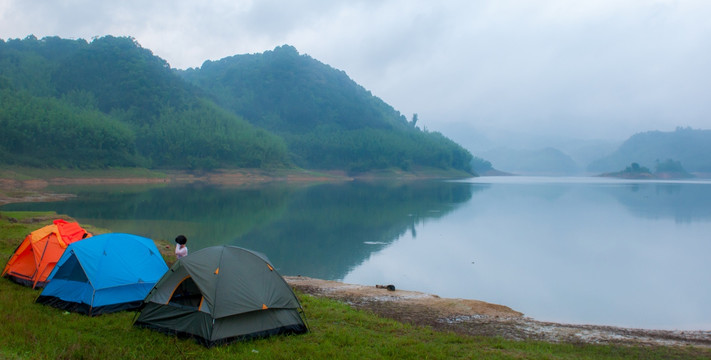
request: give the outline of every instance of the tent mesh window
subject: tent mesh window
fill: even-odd
[[[202,295],[199,289],[191,277],[187,277],[176,287],[169,301],[169,304],[197,309],[200,305],[202,299]]]
[[[86,274],[82,268],[76,256],[72,255],[72,256],[68,258],[63,266],[59,268],[53,278],[59,279],[63,279],[85,283],[89,282]]]

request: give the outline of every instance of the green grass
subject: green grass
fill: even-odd
[[[297,293],[302,302],[311,330],[308,334],[293,336],[280,336],[210,348],[206,348],[189,339],[179,339],[149,330],[134,328],[132,324],[135,312],[125,312],[89,317],[33,303],[40,291],[17,285],[6,279],[0,279],[0,359],[285,359],[584,359],[711,359],[711,350],[688,347],[639,347],[574,344],[557,344],[529,341],[512,341],[499,338],[462,336],[409,325],[378,317],[367,312],[354,310],[344,303]],[[0,212],[0,255],[6,260],[27,233],[51,222],[52,213]],[[26,222],[34,218],[45,219],[39,222]],[[18,220],[11,223],[9,217]]]

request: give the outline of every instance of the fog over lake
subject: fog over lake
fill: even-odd
[[[77,197],[66,202],[6,205],[1,210],[52,210],[72,216],[83,223],[170,241],[180,232],[188,236],[190,251],[218,244],[233,244],[265,253],[283,275],[301,275],[368,285],[393,284],[398,288],[432,293],[440,296],[475,299],[505,305],[537,320],[663,329],[711,330],[711,263],[707,259],[711,249],[711,182],[645,182],[590,178],[484,177],[463,181],[383,182],[303,185],[273,184],[251,187],[179,186],[64,187],[51,190],[77,193]]]

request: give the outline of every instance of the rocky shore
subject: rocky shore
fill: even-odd
[[[315,296],[325,297],[344,302],[356,308],[371,312],[383,317],[415,325],[428,326],[438,330],[470,335],[497,336],[514,340],[537,340],[549,342],[643,345],[692,346],[711,348],[711,331],[681,331],[634,329],[606,326],[565,324],[538,321],[527,317],[523,314],[505,306],[475,300],[442,298],[436,295],[398,289],[392,291],[375,285],[357,285],[298,276],[286,276],[285,280],[298,291]]]

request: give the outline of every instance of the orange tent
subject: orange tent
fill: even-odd
[[[35,288],[44,286],[49,275],[66,248],[68,244],[82,239],[91,235],[84,230],[78,223],[71,223],[61,219],[56,219],[52,224],[31,232],[17,248],[10,258],[1,275],[20,284]]]

